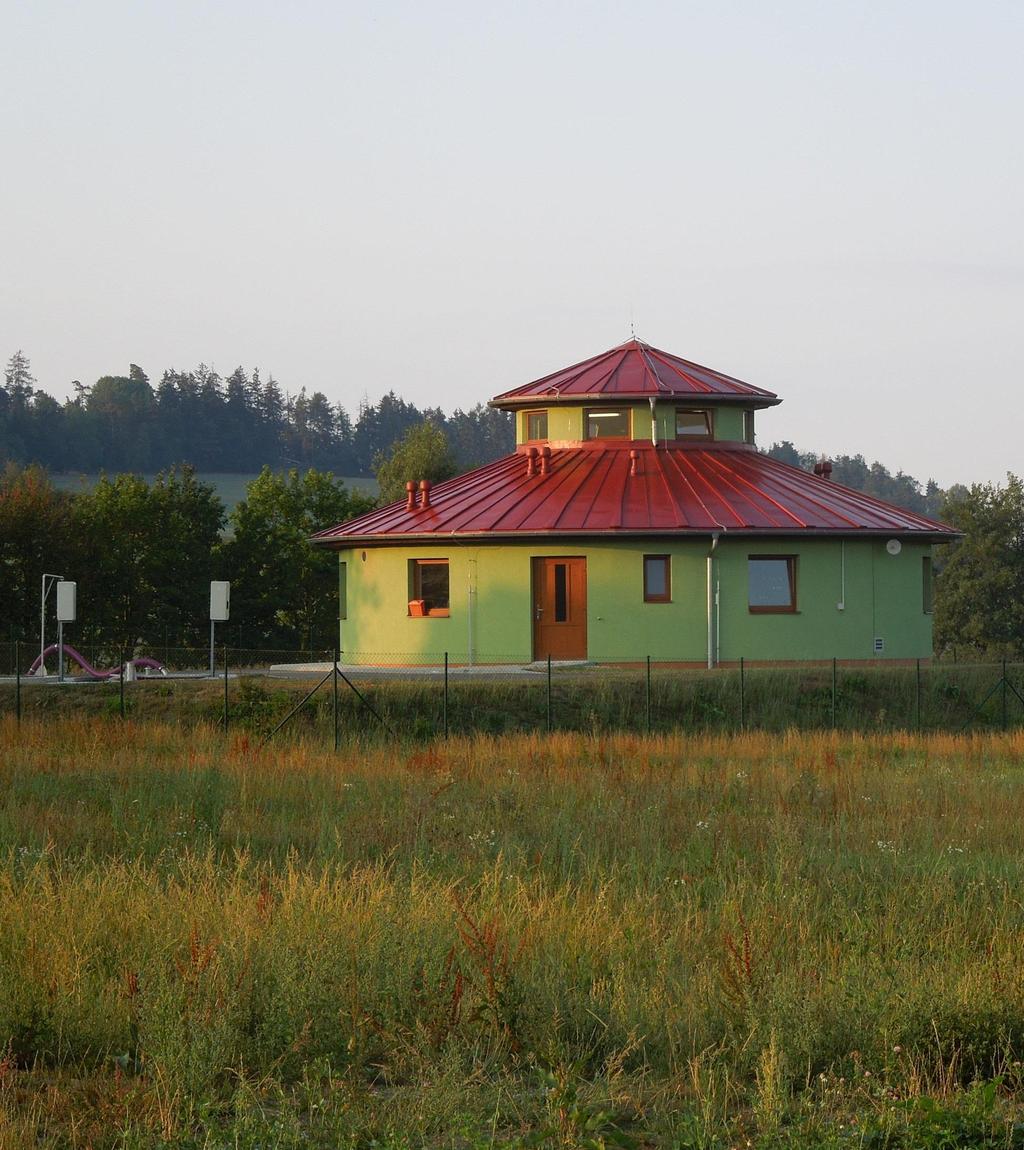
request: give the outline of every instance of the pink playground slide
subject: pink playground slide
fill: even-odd
[[[98,680],[104,680],[120,676],[120,667],[113,668],[105,671],[94,668],[76,649],[64,643],[64,656],[77,662],[87,677]],[[166,675],[166,670],[163,664],[154,659],[146,657],[141,657],[129,661],[125,667],[132,666],[137,670],[141,668],[149,668],[159,671],[161,675]],[[30,668],[28,673],[32,675],[36,674],[46,657],[59,651],[59,645],[53,644],[46,648],[42,654],[35,659]]]

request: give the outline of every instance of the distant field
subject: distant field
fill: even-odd
[[[245,497],[246,485],[256,478],[256,474],[236,473],[217,473],[197,472],[197,477],[201,482],[212,485],[229,512]],[[61,490],[76,491],[89,491],[99,480],[99,474],[51,474],[50,478],[54,486]],[[378,491],[376,479],[364,477],[342,477],[342,481],[351,489],[376,495]],[[141,477],[150,483],[156,478],[156,473],[143,473]]]
[[[1024,823],[1024,736],[797,735],[685,736],[522,736],[351,747],[338,756],[313,737],[261,747],[252,733],[91,718],[0,725],[0,1146],[480,1148],[912,1148],[1021,1146],[1024,1114]]]

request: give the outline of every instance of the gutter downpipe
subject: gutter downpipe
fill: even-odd
[[[717,616],[718,596],[714,578],[714,556],[720,537],[720,531],[713,531],[711,535],[711,546],[706,560],[707,569],[707,669],[713,669],[717,664],[718,659],[717,624]]]
[[[468,559],[467,615],[468,631],[467,662],[471,669],[474,664],[474,635],[473,624],[474,620],[473,605],[475,590],[476,559]]]

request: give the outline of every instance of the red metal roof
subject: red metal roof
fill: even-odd
[[[774,393],[752,386],[732,377],[683,359],[634,339],[604,353],[497,396],[490,402],[497,407],[516,407],[536,401],[553,402],[596,396],[619,399],[661,397],[670,398],[713,398],[719,401],[746,401],[758,407],[770,406],[781,402]]]
[[[431,488],[429,508],[408,509],[404,499],[313,536],[316,544],[337,547],[373,542],[466,536],[498,539],[553,535],[564,536],[706,535],[716,531],[746,535],[913,535],[924,540],[943,541],[958,534],[948,527],[775,460],[745,445],[662,446],[628,441],[551,450],[548,475],[528,475],[527,455],[521,451]],[[630,475],[634,452],[637,475]]]

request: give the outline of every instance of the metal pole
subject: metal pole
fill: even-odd
[[[444,653],[444,673],[443,696],[443,734],[445,739],[448,739],[449,729],[449,716],[448,712],[449,704],[449,655],[446,650]]]
[[[651,657],[647,654],[646,661],[646,725],[647,733],[650,734],[652,729],[652,703],[651,680]]]
[[[45,669],[44,655],[45,651],[45,613],[46,587],[47,575],[43,573],[42,580],[41,610],[40,645],[40,663],[38,671],[39,674],[45,674]]]
[[[58,647],[58,681],[63,683],[64,677],[64,660],[63,637],[63,622],[58,620],[58,635],[57,639]]]
[[[1006,659],[1004,658],[1002,662],[1001,697],[1001,723],[1003,731],[1007,728],[1008,722],[1007,699],[1007,678]]]
[[[550,653],[547,657],[547,730],[551,733],[553,721],[552,694],[552,665]]]
[[[339,649],[335,648],[333,654],[332,676],[333,678],[333,714],[334,736],[334,749],[336,753],[339,748],[339,712],[338,673]]]
[[[916,661],[916,725],[919,730],[922,724],[921,704],[922,700],[921,661],[919,657]]]
[[[21,717],[21,686],[20,663],[20,643],[17,639],[15,642],[15,666],[16,688],[15,694],[16,712],[16,720],[20,725]]]
[[[120,715],[123,721],[126,715],[125,698],[125,673],[126,651],[122,646],[119,674],[119,693]]]
[[[831,724],[833,731],[836,727],[837,695],[837,660],[833,656],[832,665],[831,704]]]
[[[742,731],[745,727],[745,661],[743,657],[740,657],[739,665],[740,683],[740,728]]]
[[[229,691],[228,668],[228,649],[226,643],[223,649],[223,722],[225,733],[227,732],[229,720]]]
[[[210,625],[210,669],[209,673],[211,678],[214,678],[216,673],[215,666],[215,622],[211,618]]]

